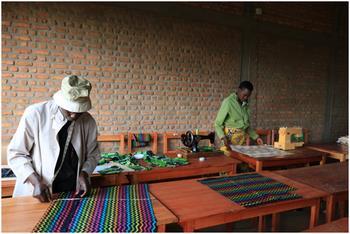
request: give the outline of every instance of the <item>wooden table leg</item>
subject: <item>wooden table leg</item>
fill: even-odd
[[[263,167],[261,166],[263,166],[261,161],[257,161],[256,164],[256,172],[261,172]]]
[[[161,224],[163,225],[158,225],[157,228],[157,232],[163,232],[164,234],[165,230],[165,224]]]
[[[343,199],[342,201],[338,201],[339,218],[343,218],[345,215],[345,202]]]
[[[340,157],[338,158],[340,162],[342,162],[346,161],[346,154],[342,154],[338,156]]]
[[[318,221],[318,217],[320,204],[320,199],[318,199],[317,203],[313,206],[311,206],[311,210],[310,219],[309,228],[312,228],[317,225]]]
[[[233,171],[229,171],[229,175],[235,175],[237,172],[237,164],[234,164],[232,170]]]
[[[279,213],[273,213],[272,216],[272,225],[271,223],[272,227],[271,230],[272,232],[276,232],[278,231],[278,227],[279,223],[280,215]]]
[[[334,207],[335,203],[334,205],[334,197],[333,195],[329,195],[326,200],[326,223],[331,222],[333,217]]]
[[[138,184],[138,180],[136,175],[134,174],[130,174],[126,176],[130,184]]]
[[[263,216],[259,216],[259,220],[258,229],[259,232],[263,232],[265,227],[265,217]]]
[[[320,165],[325,165],[326,161],[327,155],[323,155],[322,158],[321,162],[320,160]]]
[[[188,222],[180,223],[181,227],[182,225],[183,231],[184,232],[194,232],[194,229],[193,222],[189,221]]]

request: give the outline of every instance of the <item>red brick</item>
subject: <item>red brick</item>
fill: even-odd
[[[2,72],[2,78],[9,78],[13,76],[13,74],[11,73]]]
[[[15,38],[13,39],[18,40],[29,41],[32,39],[28,36],[15,36]]]
[[[49,51],[47,50],[33,50],[33,52],[34,54],[47,55],[49,54]]]
[[[2,36],[3,39],[11,39],[11,35],[6,33],[3,33]]]
[[[12,48],[4,47],[2,47],[2,54],[7,53],[12,51]]]
[[[31,78],[31,74],[15,74],[15,76],[13,77],[21,79],[26,79]]]
[[[86,66],[87,71],[88,70],[94,71],[98,71],[101,69],[99,67],[95,66]]]
[[[32,62],[26,61],[16,61],[15,64],[19,66],[31,66],[34,64]]]
[[[13,87],[12,91],[13,90],[14,91],[21,92],[25,92],[29,91],[30,88],[28,87]]]
[[[43,87],[33,87],[32,86],[31,91],[36,92],[46,92],[49,90],[47,88]]]
[[[32,25],[32,29],[35,30],[49,30],[49,26],[45,25]]]
[[[35,67],[47,67],[50,65],[48,63],[44,62],[34,62],[33,65]]]
[[[53,64],[52,63],[51,68],[60,69],[66,69],[69,67],[65,64]]]
[[[21,22],[16,22],[18,23],[14,23],[14,27],[23,27],[27,28],[30,27],[30,24]]]
[[[35,78],[40,79],[47,79],[50,77],[48,75],[44,74],[39,74],[35,75]]]
[[[71,68],[73,70],[84,70],[85,68],[85,66],[79,65],[72,65]]]
[[[24,54],[29,54],[33,51],[31,49],[23,48],[15,48],[14,51],[15,53]]]
[[[9,65],[13,65],[14,63],[14,61],[12,60],[2,60],[2,64],[4,64],[5,66],[5,64]]]

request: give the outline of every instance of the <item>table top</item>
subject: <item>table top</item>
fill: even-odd
[[[318,166],[314,166],[299,168],[284,170],[275,171],[273,172],[290,179],[295,180],[299,182],[304,183],[327,192],[330,193],[334,193],[348,191],[348,162],[341,162],[343,163],[337,162],[339,163],[332,163]]]
[[[242,211],[249,212],[252,217],[258,216],[267,209],[271,209],[273,211],[274,208],[279,209],[284,205],[288,206],[293,203],[315,198],[324,197],[326,193],[311,187],[270,172],[266,171],[258,173],[264,176],[266,176],[293,187],[297,189],[295,192],[303,197],[303,198],[292,200],[276,202],[249,208],[244,207],[230,200],[207,186],[202,184],[195,179],[160,183],[150,184],[150,192],[156,197],[179,218],[179,222],[184,222],[189,220],[193,220],[210,217],[227,213],[234,213],[241,214]]]
[[[192,155],[187,158],[189,162],[189,164],[175,167],[167,167],[165,168],[155,167],[148,171],[139,171],[129,172],[129,174],[135,174],[156,173],[168,171],[173,171],[192,170],[200,168],[219,167],[229,165],[234,165],[239,163],[241,162],[237,160],[224,155],[223,153],[204,152],[200,152],[200,154],[196,155]],[[199,157],[205,157],[205,161],[199,161]]]
[[[348,232],[348,218],[346,217],[347,218],[342,218],[328,223],[317,226],[310,229],[305,230],[305,232],[314,232],[312,233],[319,232]]]
[[[2,199],[2,232],[31,232],[35,226],[39,221],[49,206],[50,203],[41,203],[36,198],[26,196],[22,197],[10,198]],[[156,199],[151,195],[154,212],[157,220],[157,225],[169,224],[170,223],[177,223],[177,218],[169,210]]]
[[[335,143],[327,143],[325,144],[310,144],[306,146],[308,148],[321,151],[324,152],[332,154],[336,154],[347,155],[348,153],[348,146],[343,144]]]
[[[231,151],[231,156],[239,159],[243,157],[244,158],[249,158],[250,160],[259,161],[272,161],[285,160],[292,159],[305,158],[322,157],[324,153],[315,150],[309,149],[305,147],[298,147],[297,149],[285,151],[289,153],[288,155],[270,155],[272,156],[267,155],[263,157],[253,157],[249,155],[235,151]]]

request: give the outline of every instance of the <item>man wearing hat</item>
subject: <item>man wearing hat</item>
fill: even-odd
[[[76,195],[83,197],[90,191],[90,183],[89,176],[95,168],[99,159],[100,154],[97,142],[97,128],[95,120],[87,111],[91,109],[91,101],[89,96],[91,89],[91,83],[85,79],[73,75],[65,77],[62,81],[61,90],[55,93],[52,100],[32,105],[26,108],[18,126],[17,130],[8,147],[8,163],[15,174],[17,178],[13,196],[31,195],[43,202],[49,201],[52,193],[67,191],[75,191]]]

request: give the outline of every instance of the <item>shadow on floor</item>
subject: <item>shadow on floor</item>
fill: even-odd
[[[280,220],[279,225],[278,232],[300,232],[309,228],[310,208],[301,209],[284,212],[280,214]],[[253,219],[244,220],[233,223],[233,230],[228,230],[231,232],[258,232],[258,217]],[[200,232],[229,232],[226,229],[226,225],[220,225],[212,227],[198,230]],[[182,228],[177,224],[171,224],[166,226],[166,232],[182,232]],[[326,203],[322,202],[319,217],[319,224],[325,223],[325,204]],[[265,232],[271,232],[271,214],[266,217],[266,225]],[[348,208],[346,205],[346,214],[348,214]],[[340,217],[335,217],[336,219]]]

